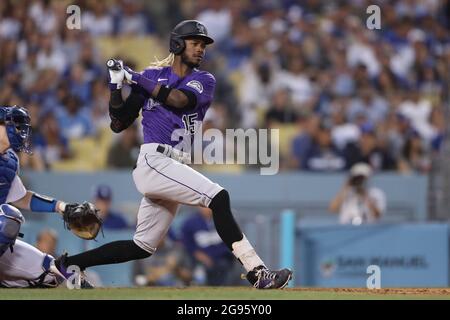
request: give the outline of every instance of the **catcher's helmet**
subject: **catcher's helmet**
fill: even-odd
[[[15,244],[16,238],[21,234],[19,233],[21,225],[25,220],[21,212],[16,208],[8,204],[1,204],[0,207],[0,256],[2,256],[7,249],[12,247]]]
[[[186,47],[184,39],[191,38],[202,38],[207,45],[213,43],[214,41],[208,34],[206,27],[200,22],[196,20],[186,20],[181,22],[172,30],[170,38],[170,51],[176,55],[181,54]]]
[[[0,123],[4,124],[6,128],[7,134],[11,147],[14,151],[18,152],[22,151],[31,154],[31,144],[30,142],[31,134],[30,117],[27,110],[25,108],[16,106],[8,107],[10,106],[0,107]]]

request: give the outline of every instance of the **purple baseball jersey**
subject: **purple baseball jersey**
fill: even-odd
[[[216,82],[214,76],[208,72],[195,69],[188,75],[182,78],[172,72],[172,67],[165,67],[161,68],[149,68],[143,71],[143,75],[147,78],[151,79],[161,85],[165,85],[179,90],[184,89],[194,93],[197,99],[197,103],[194,108],[186,109],[179,109],[164,105],[154,99],[146,92],[136,85],[132,86],[134,92],[138,92],[146,97],[146,100],[142,110],[143,119],[142,121],[144,137],[144,143],[156,143],[167,144],[173,146],[177,145],[181,139],[178,134],[174,134],[175,131],[189,137],[194,134],[199,124],[204,118],[206,112],[212,101]]]

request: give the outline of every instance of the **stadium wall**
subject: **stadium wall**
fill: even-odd
[[[278,266],[284,260],[280,250],[280,245],[286,235],[280,232],[281,213],[287,210],[295,215],[294,219],[300,227],[313,227],[336,226],[337,217],[327,212],[328,202],[339,189],[346,177],[344,174],[328,174],[284,173],[269,177],[251,173],[237,175],[205,174],[210,178],[228,189],[231,195],[233,210],[247,236],[255,245],[266,263],[272,266]],[[133,226],[141,196],[136,190],[129,170],[126,171],[107,171],[95,173],[24,172],[22,176],[25,184],[29,189],[70,201],[80,201],[86,199],[91,199],[93,186],[102,183],[110,184],[114,193],[113,206],[126,213],[129,222]],[[387,213],[383,219],[384,223],[405,222],[420,222],[426,220],[427,196],[428,181],[426,176],[415,175],[401,176],[394,174],[381,174],[374,177],[373,184],[383,189],[386,193],[388,204]],[[97,242],[88,242],[74,238],[72,234],[64,230],[61,220],[56,215],[26,213],[27,222],[24,226],[25,241],[35,243],[37,233],[43,228],[50,227],[56,230],[59,235],[58,251],[67,250],[70,254],[103,244],[112,240],[132,238],[133,229],[117,232],[105,230],[105,238],[99,238]],[[131,263],[122,265],[95,268],[102,276],[102,281],[105,285],[116,286],[131,286]],[[174,228],[193,209],[188,207],[182,207],[174,223]],[[298,268],[300,276],[296,284],[314,283],[315,279],[308,281]],[[294,249],[303,245],[296,233]],[[295,268],[302,266],[297,262],[311,259],[299,259],[295,257]]]

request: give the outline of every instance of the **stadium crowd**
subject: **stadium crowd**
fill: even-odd
[[[359,162],[367,162],[376,170],[396,170],[400,172],[429,172],[431,155],[439,151],[445,130],[444,104],[448,102],[450,47],[448,16],[449,0],[346,1],[295,0],[263,1],[221,1],[217,0],[181,1],[157,1],[123,0],[97,1],[6,0],[0,2],[0,105],[25,105],[32,114],[34,157],[21,159],[23,165],[35,170],[53,170],[58,162],[74,158],[73,141],[98,136],[109,127],[107,75],[102,54],[96,40],[103,37],[136,37],[149,36],[157,38],[163,50],[167,50],[169,32],[181,19],[197,19],[204,22],[215,42],[208,51],[203,68],[213,73],[217,80],[216,95],[208,117],[212,125],[221,128],[279,128],[287,133],[285,142],[288,146],[282,157],[282,168],[315,171],[342,171]],[[133,165],[141,139],[134,127],[108,142],[104,167],[129,167]],[[81,30],[70,30],[66,26],[68,4],[77,4],[81,9]],[[366,7],[377,3],[381,9],[381,30],[368,30]]]

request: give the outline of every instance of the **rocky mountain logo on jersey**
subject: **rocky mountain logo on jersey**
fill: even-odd
[[[145,104],[143,109],[148,110],[150,110],[155,107],[161,104],[157,101],[151,98],[149,98],[146,104]]]
[[[201,94],[203,91],[203,86],[199,81],[195,80],[192,80],[190,81],[186,84],[187,86],[192,88],[199,92]]]

